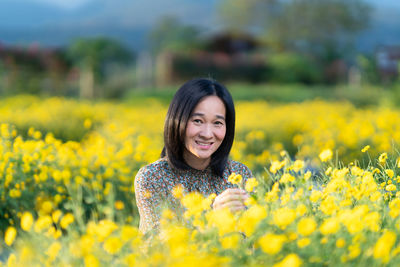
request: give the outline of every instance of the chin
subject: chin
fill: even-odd
[[[198,159],[207,160],[205,159],[210,159],[212,154],[209,154],[197,153],[196,156]]]

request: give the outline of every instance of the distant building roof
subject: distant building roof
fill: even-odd
[[[220,33],[210,37],[207,46],[207,50],[211,52],[219,52],[229,54],[233,54],[240,53],[249,52],[253,50],[259,46],[259,45],[255,38],[250,35],[246,34],[233,34],[226,32]]]
[[[376,59],[378,68],[381,72],[385,72],[389,74],[398,74],[398,66],[400,62],[400,45],[398,46],[383,46],[378,48],[376,52]]]

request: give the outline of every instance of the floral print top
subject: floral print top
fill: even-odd
[[[210,166],[204,170],[188,169],[190,170],[180,170],[172,169],[169,165],[166,158],[161,158],[155,162],[141,168],[135,178],[135,189],[136,201],[140,216],[140,230],[144,233],[158,226],[160,215],[159,213],[160,205],[165,201],[170,204],[175,205],[177,201],[173,196],[171,191],[174,187],[179,185],[183,187],[184,192],[189,192],[196,191],[206,196],[214,193],[218,195],[228,188],[237,187],[228,182],[228,178],[231,173],[241,174],[244,182],[253,175],[248,167],[241,163],[232,160],[228,160],[227,164],[222,177],[216,175],[211,172]]]

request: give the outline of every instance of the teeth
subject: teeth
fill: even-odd
[[[205,143],[199,142],[197,141],[198,144],[203,145],[210,145],[212,143]]]

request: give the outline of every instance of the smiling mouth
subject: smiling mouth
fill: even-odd
[[[212,142],[205,142],[195,141],[196,144],[203,148],[207,148],[212,147],[210,146],[214,143]]]

